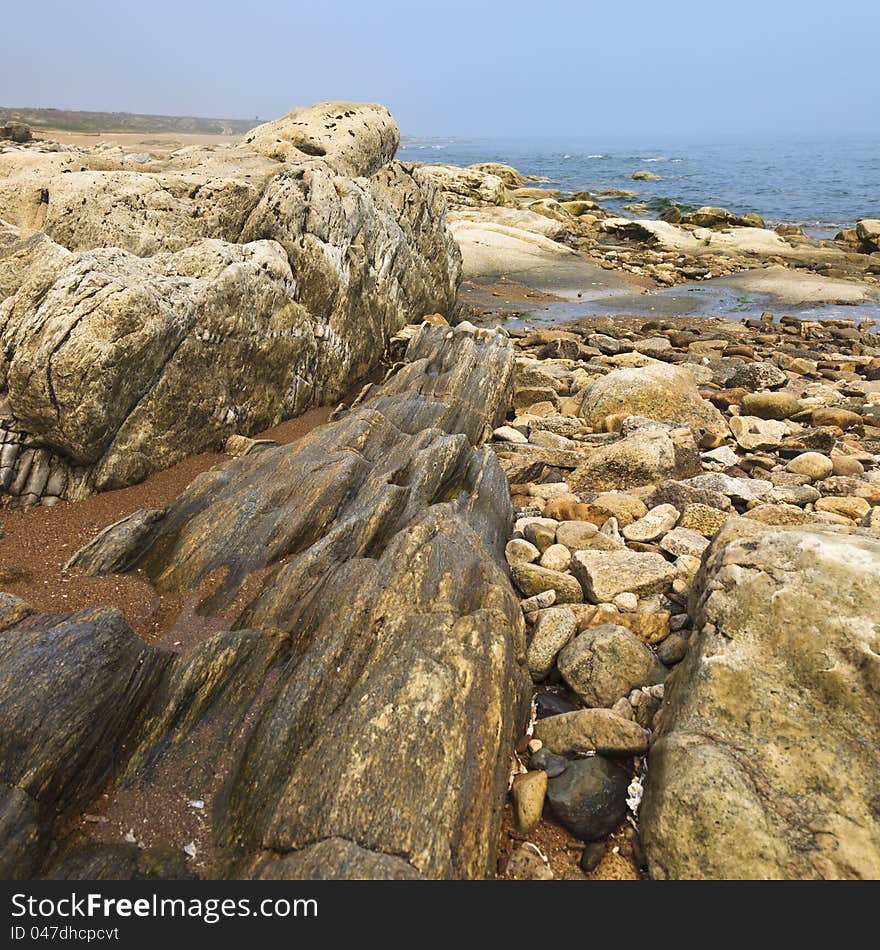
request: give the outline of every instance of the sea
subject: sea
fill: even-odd
[[[832,139],[701,143],[665,142],[634,145],[464,138],[404,139],[397,156],[403,160],[464,166],[480,162],[504,162],[524,174],[545,179],[539,186],[571,193],[586,191],[596,194],[615,189],[637,192],[637,196],[603,198],[602,206],[632,218],[640,216],[623,209],[636,201],[647,205],[646,217],[656,217],[673,203],[683,212],[707,205],[727,208],[735,213],[758,212],[769,226],[796,224],[813,238],[830,239],[862,218],[880,218],[880,139]],[[516,316],[519,322],[552,324],[576,317],[608,313],[758,316],[775,303],[764,294],[743,294],[715,280],[685,284],[637,295],[586,287],[575,302],[542,305]],[[880,326],[880,299],[854,306],[806,303],[781,310],[815,319],[872,319]],[[659,180],[633,180],[633,172],[652,171]]]
[[[525,174],[549,179],[545,186],[571,193],[583,190],[595,193],[611,189],[637,190],[639,196],[607,200],[603,204],[611,210],[636,201],[645,202],[652,217],[672,203],[685,210],[707,205],[724,207],[736,213],[757,212],[771,225],[797,224],[814,237],[828,238],[862,218],[880,218],[880,140],[830,139],[809,141],[759,141],[693,144],[666,142],[611,147],[598,141],[585,144],[467,138],[405,139],[397,157],[405,161],[434,162],[465,166],[479,162],[505,162]],[[642,170],[660,175],[657,181],[632,180],[632,173]]]

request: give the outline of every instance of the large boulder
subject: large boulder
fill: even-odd
[[[880,769],[875,751],[880,743],[880,668],[877,619],[880,615],[880,533],[866,529],[768,527],[744,518],[722,527],[705,556],[690,598],[695,631],[687,655],[669,681],[650,760],[640,825],[654,878],[877,878],[880,874],[880,819],[875,798]]]
[[[703,429],[722,436],[728,435],[726,422],[718,409],[700,396],[692,373],[684,367],[665,364],[651,364],[643,367],[614,370],[594,382],[579,393],[578,415],[589,425],[596,425],[607,416],[620,414],[640,416],[664,422],[672,422]]]
[[[474,445],[505,416],[511,397],[514,349],[502,333],[425,325],[412,338],[399,371],[350,411],[299,441],[231,460],[196,479],[166,510],[139,512],[103,532],[75,556],[71,567],[90,573],[139,568],[157,587],[198,601],[183,641],[173,632],[156,648],[137,641],[118,613],[104,609],[57,618],[36,614],[12,598],[0,607],[0,870],[65,878],[145,876],[182,877],[180,869],[157,854],[199,854],[186,871],[215,877],[466,878],[493,874],[511,751],[528,718],[528,684],[523,615],[507,574],[502,548],[514,522],[507,484],[494,452]],[[139,861],[122,838],[132,801],[137,806],[136,836],[146,847]],[[203,800],[197,816],[180,791]],[[84,809],[99,822],[78,820]]]
[[[189,454],[220,447],[232,433],[250,434],[318,404],[335,402],[378,363],[389,339],[406,323],[432,312],[453,312],[461,255],[445,224],[444,203],[427,172],[392,160],[399,136],[391,115],[381,106],[331,103],[298,110],[254,130],[239,145],[185,148],[135,171],[94,152],[43,153],[15,151],[0,155],[0,303],[3,354],[0,364],[0,488],[22,505],[131,484]]]

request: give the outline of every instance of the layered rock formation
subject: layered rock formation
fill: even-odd
[[[380,106],[331,103],[294,111],[253,131],[239,145],[182,148],[166,159],[136,166],[97,153],[17,151],[0,154],[0,332],[2,338],[0,487],[14,503],[48,502],[130,484],[192,453],[220,446],[232,432],[249,434],[318,404],[333,401],[377,364],[391,334],[426,313],[453,310],[461,256],[445,226],[442,200],[425,172],[392,160],[399,137],[392,117]]]
[[[195,872],[241,877],[483,877],[491,875],[511,747],[527,716],[523,618],[503,566],[503,542],[513,521],[506,481],[493,452],[474,446],[503,418],[510,398],[514,351],[501,333],[424,325],[408,343],[405,366],[338,421],[317,429],[300,442],[237,459],[198,478],[167,510],[142,511],[106,530],[74,558],[77,566],[92,573],[140,567],[161,590],[191,591],[201,602],[186,641],[173,632],[155,648],[136,639],[119,613],[102,607],[59,617],[38,614],[13,597],[3,598],[0,644],[0,779],[4,788],[0,864],[7,874],[70,878],[177,877]],[[100,836],[107,815],[131,802],[151,817],[129,842]],[[195,822],[184,800],[197,795],[206,822]],[[224,622],[214,613],[233,604],[237,619]]]

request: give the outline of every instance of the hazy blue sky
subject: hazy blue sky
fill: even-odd
[[[584,139],[700,138],[755,135],[877,134],[880,130],[877,69],[880,46],[880,1],[871,0],[597,0],[482,3],[478,0],[273,2],[269,0],[192,2],[101,0],[22,2],[3,0],[4,51],[0,63],[0,105],[269,118],[298,105],[324,99],[378,100],[390,107],[405,134]]]

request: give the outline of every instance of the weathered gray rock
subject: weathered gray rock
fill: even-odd
[[[773,528],[740,518],[721,529],[706,556],[691,597],[694,632],[688,653],[669,681],[658,724],[659,738],[652,747],[640,822],[652,876],[659,878],[876,878],[880,873],[880,827],[874,794],[880,776],[873,750],[880,742],[876,619],[880,613],[880,535],[863,529]]]
[[[727,434],[727,425],[722,415],[714,406],[699,395],[692,374],[685,368],[659,364],[639,368],[614,370],[585,388],[579,395],[579,415],[589,424],[593,425],[609,415],[620,414],[642,416],[664,422],[672,422],[707,430],[722,436]]]
[[[64,475],[64,498],[129,484],[190,454],[221,446],[232,433],[248,435],[323,402],[333,402],[376,365],[390,337],[414,317],[453,309],[461,257],[445,223],[442,200],[427,174],[392,160],[398,137],[392,117],[380,106],[331,103],[299,110],[255,130],[240,145],[184,149],[138,172],[81,153],[6,153],[0,156],[0,217],[6,219],[0,235],[0,394],[8,398],[17,433],[53,454],[45,461]],[[45,484],[27,484],[14,474],[1,487],[25,504],[47,492]],[[45,233],[25,239],[19,229],[37,229]]]
[[[533,633],[528,649],[527,658],[529,671],[533,679],[538,680],[544,679],[551,670],[559,652],[576,635],[577,621],[573,611],[564,607],[552,607],[538,612]]]
[[[602,624],[579,634],[558,656],[558,666],[565,680],[588,706],[608,708],[634,688],[645,684],[650,676],[654,661],[652,652],[627,628],[613,624]]]
[[[675,569],[661,555],[624,549],[615,551],[582,551],[574,553],[571,569],[575,576],[581,583],[586,599],[594,603],[606,603],[612,601],[619,593],[630,592],[642,595],[662,592],[675,576]]]
[[[551,753],[557,754],[598,752],[612,755],[643,754],[647,751],[648,735],[639,725],[618,715],[610,709],[592,708],[551,716],[536,722],[535,735]]]

